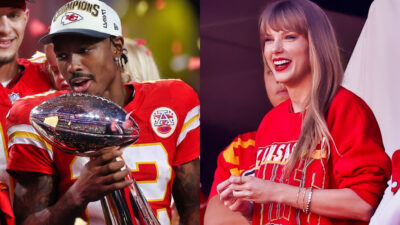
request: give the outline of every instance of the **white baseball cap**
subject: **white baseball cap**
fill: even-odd
[[[54,37],[61,34],[80,34],[92,37],[101,38],[106,38],[110,36],[122,36],[121,22],[117,13],[109,6],[103,2],[98,0],[73,0],[62,6],[55,14],[52,21],[49,33],[40,39],[40,43],[45,44],[51,43]]]

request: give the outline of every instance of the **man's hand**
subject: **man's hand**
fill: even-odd
[[[15,192],[14,208],[17,224],[42,225],[49,224],[56,224],[61,225],[68,224],[74,224],[75,218],[83,214],[88,203],[99,199],[112,191],[126,187],[132,183],[132,181],[123,179],[129,172],[123,161],[119,161],[116,159],[122,155],[122,151],[117,147],[109,147],[96,152],[91,155],[92,158],[83,168],[78,179],[66,192],[61,198],[57,199],[57,177],[49,175],[37,173],[19,172],[13,174],[17,181]]]
[[[125,178],[130,172],[123,161],[118,159],[122,154],[122,150],[118,147],[107,147],[94,153],[90,157],[92,158],[83,168],[77,181],[71,186],[70,191],[75,194],[74,199],[77,205],[87,204],[90,202],[98,200],[112,191],[124,188],[130,185],[133,181],[129,180],[125,180]]]

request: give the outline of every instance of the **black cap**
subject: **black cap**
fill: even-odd
[[[0,3],[0,7],[9,7],[20,8],[25,10],[26,8],[26,0],[5,0],[1,0]],[[27,0],[28,1],[32,2],[35,0]]]

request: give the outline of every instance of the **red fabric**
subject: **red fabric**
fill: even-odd
[[[134,119],[138,123],[140,130],[140,137],[134,145],[129,146],[124,150],[123,157],[155,213],[164,214],[161,216],[170,216],[171,191],[175,175],[172,167],[191,161],[199,157],[199,133],[198,112],[198,107],[199,103],[196,93],[187,85],[183,82],[178,80],[166,80],[148,83],[133,83],[135,90],[135,99],[128,104],[124,108]],[[62,194],[70,187],[79,175],[81,167],[89,160],[85,157],[77,157],[65,153],[57,149],[49,150],[43,145],[43,141],[33,136],[25,135],[10,140],[10,154],[8,170],[41,172],[58,176],[60,180],[58,190]],[[29,124],[29,112],[32,107],[47,99],[66,92],[57,92],[44,97],[37,97],[17,102],[10,113],[8,124],[10,134],[24,130],[18,124],[26,124],[25,133],[36,133]],[[175,113],[177,118],[175,131],[168,137],[160,137],[152,128],[152,122],[153,112],[163,107],[167,107]],[[91,217],[102,208],[96,206],[92,209],[89,204],[88,213],[91,221],[104,221],[102,217]],[[192,119],[188,115],[198,115]],[[96,215],[102,215],[101,211]]]
[[[45,64],[41,63],[33,63],[25,59],[18,59],[18,64],[24,67],[24,72],[15,85],[11,88],[5,88],[0,84],[0,121],[3,128],[5,128],[6,116],[13,104],[12,99],[17,99],[22,97],[39,93],[47,91],[51,89],[51,82],[49,74],[45,68]],[[7,141],[7,135],[4,135],[5,140]]]
[[[0,182],[0,209],[3,214],[5,220],[7,225],[13,225],[15,224],[15,220],[12,208],[10,201],[10,197],[8,187],[6,183]]]
[[[255,145],[254,146],[256,133],[255,131],[238,135],[232,142],[231,144],[224,149],[224,151],[219,154],[217,162],[217,167],[214,176],[213,182],[209,196],[209,199],[218,193],[217,192],[216,188],[218,184],[227,179],[232,175],[238,176],[254,168],[256,152]]]
[[[7,84],[6,88],[8,89],[12,89],[17,82],[18,84],[19,79],[21,78],[24,73],[24,69],[21,69],[13,79]]]
[[[342,87],[333,100],[327,116],[327,124],[334,141],[329,157],[325,148],[321,150],[321,146],[317,146],[307,167],[302,163],[298,163],[288,179],[284,179],[282,170],[286,164],[295,146],[300,134],[303,115],[302,113],[292,113],[290,109],[291,104],[290,99],[272,110],[264,118],[257,132],[256,141],[257,154],[256,171],[256,176],[265,179],[302,187],[311,187],[315,189],[326,189],[349,188],[356,192],[361,198],[376,208],[383,194],[390,175],[390,160],[384,151],[380,132],[377,122],[368,106],[358,97]],[[360,221],[339,219],[333,219],[311,213],[307,214],[296,208],[274,203],[269,204],[254,204],[253,224],[264,224],[272,222],[278,224],[297,224],[299,220],[301,224],[368,224]]]
[[[0,155],[0,177],[2,182],[9,187],[9,190],[1,192],[1,201],[2,207],[8,207],[10,199],[10,196],[5,197],[9,192],[12,193],[14,188],[12,179],[9,176],[5,169],[7,163],[8,149],[7,151],[8,139],[6,129],[6,115],[14,103],[10,100],[15,100],[25,96],[46,91],[51,88],[51,83],[49,75],[45,69],[45,65],[41,63],[34,63],[24,59],[17,59],[18,65],[23,67],[23,73],[19,77],[18,81],[10,88],[6,88],[0,85],[0,134],[0,145],[3,151]],[[6,212],[6,218],[12,218],[12,211]],[[13,222],[9,223],[13,225]]]
[[[397,192],[400,187],[400,150],[397,150],[393,153],[392,158],[392,185],[391,189],[394,195]]]

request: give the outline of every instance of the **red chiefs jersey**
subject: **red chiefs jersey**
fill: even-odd
[[[6,120],[6,116],[15,101],[21,97],[47,91],[51,88],[51,83],[49,75],[45,68],[45,64],[41,63],[37,63],[33,61],[25,59],[18,59],[17,61],[21,71],[8,85],[7,87],[0,86],[0,136],[0,144],[3,151],[0,155],[0,179],[1,183],[6,185],[10,189],[10,193],[13,193],[13,186],[6,169],[8,154],[7,147],[8,143],[8,139],[5,128]],[[9,202],[8,198],[4,198],[4,202],[2,199],[2,209],[7,202]],[[9,217],[13,215],[11,214],[6,216]],[[7,195],[1,195],[5,197]]]
[[[49,75],[46,69],[46,65],[43,63],[37,63],[34,59],[30,60],[24,59],[18,59],[17,61],[21,71],[6,87],[0,86],[0,140],[0,145],[2,149],[2,153],[0,155],[0,183],[2,188],[0,199],[1,203],[1,207],[0,207],[4,214],[8,224],[13,224],[14,216],[11,207],[10,198],[14,190],[13,182],[6,171],[8,155],[7,144],[8,146],[8,138],[6,132],[6,115],[16,100],[27,95],[30,95],[42,92],[47,91],[51,88],[51,83]]]
[[[0,181],[6,182],[9,186],[9,181],[8,174],[4,171],[7,163],[7,136],[5,130],[6,115],[12,106],[14,102],[20,98],[25,96],[43,92],[48,91],[51,87],[51,83],[49,75],[46,71],[45,64],[41,63],[35,63],[25,59],[18,59],[18,65],[21,67],[22,71],[13,81],[10,81],[15,84],[10,87],[4,87],[0,85],[0,129],[0,133],[2,137],[0,138],[1,144],[2,149],[4,150],[0,158]]]
[[[128,84],[127,86],[134,86],[135,94],[134,99],[123,108],[129,113],[132,112],[131,116],[135,119],[140,129],[140,136],[138,141],[124,149],[123,157],[125,161],[157,216],[161,224],[170,224],[170,210],[171,194],[174,177],[174,167],[195,159],[199,157],[199,103],[196,93],[187,85],[183,82],[178,80],[165,80],[153,82]],[[41,97],[37,95],[18,102],[12,109],[10,113],[8,134],[10,138],[8,170],[27,171],[55,175],[61,178],[58,188],[60,193],[64,193],[78,177],[81,169],[89,159],[85,157],[78,157],[67,154],[47,144],[35,131],[28,121],[30,109],[45,100],[67,92],[63,91],[60,92],[48,92]],[[90,224],[105,224],[100,202],[89,203],[85,217]]]
[[[209,199],[218,193],[217,192],[216,188],[218,184],[226,180],[232,175],[240,176],[243,175],[253,175],[254,171],[256,152],[255,145],[255,141],[256,131],[238,135],[229,146],[228,146],[219,154],[217,162],[217,167],[214,176],[213,182],[209,196]]]
[[[291,153],[295,147],[301,131],[303,113],[292,113],[290,99],[270,111],[265,117],[259,127],[256,138],[257,157],[255,177],[296,186],[317,189],[331,189],[350,188],[371,206],[376,208],[385,189],[386,183],[390,176],[390,159],[385,153],[379,128],[373,113],[361,99],[346,89],[340,88],[332,102],[326,119],[328,128],[333,138],[330,152],[320,145],[314,150],[309,161],[298,163],[290,174],[289,178],[285,178],[282,170],[287,163]],[[362,224],[368,223],[354,220],[334,219],[311,213],[304,213],[299,209],[284,204],[270,203],[255,204],[253,212],[253,224]]]

